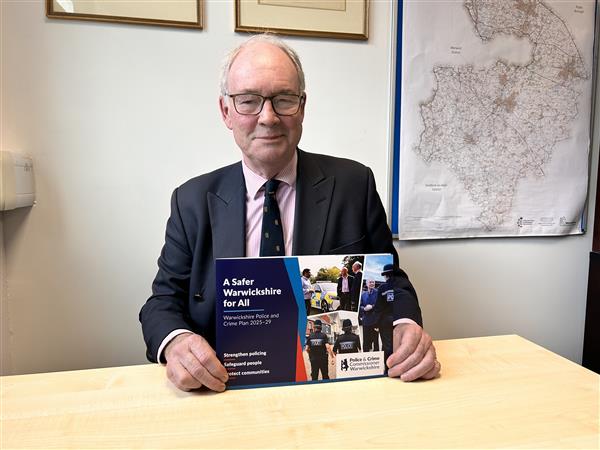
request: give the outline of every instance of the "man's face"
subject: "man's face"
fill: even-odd
[[[300,107],[299,111],[291,116],[280,116],[275,113],[270,101],[266,100],[260,113],[256,115],[242,115],[236,112],[231,97],[220,97],[220,106],[223,119],[227,127],[233,131],[234,139],[242,151],[245,163],[255,172],[266,178],[270,178],[282,170],[292,158],[301,137],[304,112],[304,102]],[[228,93],[233,95],[245,93],[253,93],[268,97],[283,93],[300,95],[298,75],[293,63],[282,49],[267,43],[254,43],[240,51],[231,66],[227,82]]]
[[[346,277],[348,273],[348,271],[346,267],[345,267],[341,269],[341,275],[344,277]]]
[[[375,281],[373,280],[369,280],[368,283],[368,287],[371,291],[375,286]]]
[[[352,269],[354,273],[357,273],[360,269],[360,265],[359,265],[355,263],[354,265],[353,263]]]

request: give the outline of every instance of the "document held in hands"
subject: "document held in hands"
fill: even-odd
[[[374,305],[377,295],[376,288],[385,281],[381,274],[383,266],[393,261],[390,254],[372,255],[330,255],[254,258],[229,258],[216,260],[216,353],[228,372],[230,388],[255,387],[379,376],[384,374],[384,359],[376,329],[377,309]]]

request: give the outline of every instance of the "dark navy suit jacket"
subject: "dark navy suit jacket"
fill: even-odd
[[[174,191],[171,201],[171,213],[167,223],[165,243],[158,261],[158,272],[152,286],[152,294],[140,311],[140,318],[149,361],[156,361],[157,350],[164,338],[175,329],[188,329],[203,336],[214,348],[215,344],[215,258],[245,256],[245,185],[241,161],[188,181]],[[382,203],[377,193],[373,173],[368,167],[350,160],[298,151],[298,156],[293,255],[335,254],[391,253],[397,265],[398,260]]]
[[[347,276],[348,280],[348,284],[349,294],[353,293],[354,288],[353,288],[355,280],[354,276],[348,274]],[[344,277],[340,276],[337,281],[337,293],[338,297],[341,297],[342,292],[343,278]]]

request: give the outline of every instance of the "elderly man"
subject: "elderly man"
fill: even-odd
[[[227,371],[215,355],[215,258],[272,255],[392,253],[398,262],[382,204],[376,191],[374,178],[370,169],[353,161],[308,153],[298,149],[307,98],[303,71],[297,54],[279,39],[263,35],[253,37],[231,52],[224,66],[219,103],[223,121],[230,130],[242,154],[242,161],[192,179],[175,189],[171,201],[171,214],[167,224],[165,243],[158,261],[159,269],[152,286],[152,294],[139,313],[149,360],[167,363],[167,377],[181,390],[192,390],[204,386],[215,391],[224,391],[228,378]],[[431,339],[418,324],[421,316],[411,316],[412,307],[407,315],[401,313],[395,322],[400,343],[389,363],[396,367],[395,374],[405,380],[436,377],[439,369]],[[311,211],[310,215],[295,212]]]
[[[348,269],[342,266],[340,274],[337,281],[337,295],[340,300],[340,310],[351,311],[351,293],[353,288],[354,278],[353,276],[348,274]]]
[[[359,306],[362,289],[362,281],[363,275],[362,270],[362,266],[361,262],[357,261],[353,263],[352,268],[353,276],[354,278],[351,291],[351,311],[357,311],[358,304]]]

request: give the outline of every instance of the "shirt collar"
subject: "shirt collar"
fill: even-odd
[[[242,167],[247,193],[250,198],[256,198],[259,192],[263,186],[268,180],[252,171],[245,163],[242,158]],[[293,152],[295,153],[290,161],[274,178],[287,184],[291,187],[295,187],[297,175],[297,152]]]

